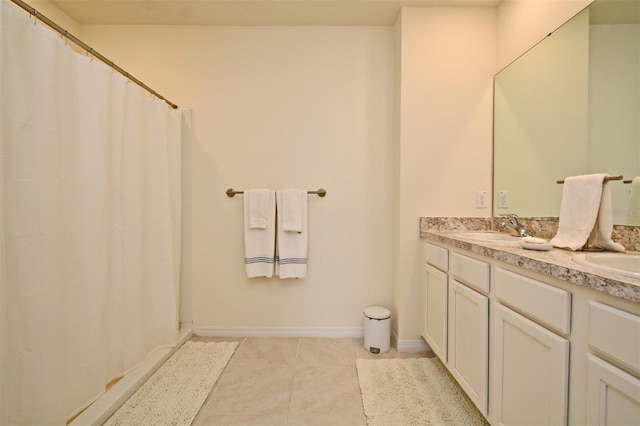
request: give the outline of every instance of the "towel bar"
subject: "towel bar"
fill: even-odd
[[[237,194],[242,194],[245,192],[240,190],[235,190],[231,188],[230,188],[226,190],[226,195],[229,197],[233,197]],[[326,195],[326,190],[323,188],[321,188],[316,191],[307,191],[307,194],[316,194],[320,197],[325,197]]]
[[[604,182],[612,181],[616,181],[624,179],[622,175],[618,175],[616,176],[608,176],[604,178]],[[564,184],[565,181],[563,180],[557,180],[556,183],[559,184]]]

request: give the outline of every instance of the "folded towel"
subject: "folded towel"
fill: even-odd
[[[263,228],[252,227],[250,216],[252,208],[251,205],[252,200],[260,198],[265,190],[245,190],[244,207],[244,232],[245,254],[245,267],[248,278],[259,277],[272,277],[274,272],[275,251],[276,215],[275,192],[271,190],[267,190],[266,199],[266,226]]]
[[[611,196],[610,182],[605,182],[603,186],[600,205],[597,220],[593,229],[589,237],[588,244],[589,247],[595,247],[611,251],[624,252],[625,250],[624,246],[612,240],[613,224],[613,216]]]
[[[565,179],[562,197],[558,230],[555,237],[550,241],[555,247],[568,248],[575,251],[581,249],[589,241],[596,244],[600,247],[618,251],[620,245],[611,241],[611,234],[613,227],[611,215],[611,205],[610,190],[604,182],[605,174],[595,174],[591,175],[574,176]],[[590,238],[595,229],[594,237]]]
[[[285,231],[302,232],[303,224],[303,202],[306,203],[307,197],[306,191],[294,189],[287,189],[279,191],[281,197],[281,201],[279,201],[277,206],[278,214],[282,216],[282,229]]]
[[[638,176],[633,178],[631,184],[629,185],[628,202],[628,206],[625,223],[627,225],[632,225],[636,226],[640,225],[640,176]]]
[[[562,195],[558,230],[555,237],[550,241],[554,246],[574,250],[578,250],[584,246],[595,225],[601,200],[604,179],[606,174],[567,177],[565,180]]]
[[[296,191],[305,195],[298,198],[301,210],[299,214],[300,226],[300,231],[295,232],[291,232],[284,229],[284,219],[282,214],[278,213],[277,218],[277,240],[275,273],[282,279],[289,278],[306,278],[307,268],[308,234],[307,200],[306,191],[296,190]],[[293,190],[277,191],[276,196],[279,213],[282,205],[286,207],[285,194],[293,193]]]
[[[245,205],[248,205],[249,219],[249,228],[260,228],[265,229],[267,226],[269,218],[269,207],[270,197],[273,198],[273,191],[266,189],[255,189],[244,192],[244,201]]]

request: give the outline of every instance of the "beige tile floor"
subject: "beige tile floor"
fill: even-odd
[[[345,338],[286,338],[275,337],[215,338],[194,336],[193,341],[238,341],[238,347],[217,382],[194,421],[193,425],[327,425],[336,426],[367,425],[356,372],[356,358],[401,358],[432,357],[432,352],[398,352],[393,348],[385,354],[375,355],[369,353],[363,346],[363,339]]]

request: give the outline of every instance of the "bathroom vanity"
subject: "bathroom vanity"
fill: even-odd
[[[421,232],[423,251],[422,308],[421,335],[474,403],[491,424],[555,424],[640,424],[640,279],[599,272],[573,262],[571,258],[575,253],[555,248],[547,252],[522,249],[516,240],[494,238],[478,239],[468,232],[428,229],[423,225]]]

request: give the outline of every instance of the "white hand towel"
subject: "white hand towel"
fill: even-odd
[[[273,191],[266,189],[252,189],[254,190],[245,191],[244,198],[245,209],[248,209],[249,215],[249,228],[260,228],[265,229],[267,226],[269,218],[269,205],[270,197],[273,197]]]
[[[594,228],[589,238],[589,247],[598,247],[607,250],[620,252],[624,252],[625,250],[624,246],[612,240],[613,224],[613,216],[611,196],[610,182],[605,182],[603,186],[598,215]]]
[[[307,198],[306,190],[286,189],[279,191],[282,200],[277,205],[278,215],[282,215],[282,229],[285,231],[298,232],[302,232],[303,224],[303,202],[306,202]]]
[[[595,175],[586,175],[569,177],[565,179],[562,195],[558,230],[555,237],[550,241],[554,246],[574,250],[579,250],[585,245],[595,225],[601,200],[604,179],[607,174],[599,174]]]
[[[626,218],[625,223],[627,225],[632,225],[636,226],[640,225],[640,176],[638,176],[633,178],[631,184],[629,185],[628,198],[628,208],[625,217]]]
[[[301,213],[300,214],[301,227],[299,232],[285,231],[283,224],[283,215],[278,212],[277,219],[277,230],[276,273],[281,279],[290,278],[302,278],[306,277],[307,271],[308,231],[307,199],[306,191],[296,190],[305,195],[300,198]],[[276,196],[278,208],[280,213],[280,206],[286,205],[283,198],[292,191],[277,191]]]
[[[246,273],[248,278],[259,277],[272,277],[274,272],[275,252],[276,214],[275,195],[275,191],[267,190],[266,203],[266,226],[263,228],[255,228],[251,227],[250,213],[251,209],[250,200],[253,199],[254,191],[260,192],[265,190],[249,190],[244,193],[245,197],[244,208],[244,233],[245,255],[245,265]]]
[[[597,223],[599,228],[595,231],[600,244],[613,248],[617,245],[610,240],[612,229],[610,189],[605,190],[604,179],[607,174],[595,174],[591,175],[574,176],[565,179],[563,190],[558,230],[555,237],[550,241],[555,247],[568,248],[575,251],[581,249],[589,239]],[[611,244],[607,243],[608,239]]]

